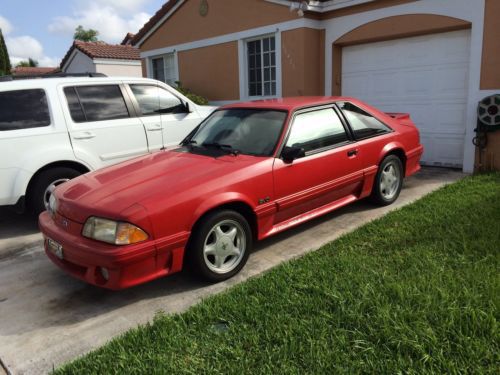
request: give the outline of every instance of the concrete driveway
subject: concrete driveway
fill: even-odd
[[[76,357],[102,345],[113,337],[133,327],[150,321],[158,310],[172,313],[181,312],[206,297],[265,271],[278,264],[313,250],[345,233],[394,209],[405,205],[446,184],[462,178],[463,174],[454,170],[434,168],[425,168],[417,175],[406,180],[400,198],[390,207],[376,208],[365,202],[360,202],[261,242],[241,273],[229,281],[213,285],[208,285],[197,281],[182,273],[127,290],[116,292],[98,289],[71,278],[54,266],[44,255],[35,221],[0,210],[0,358],[7,371],[17,374],[24,373],[31,374],[45,373]]]

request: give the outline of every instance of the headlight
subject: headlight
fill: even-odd
[[[116,221],[95,217],[90,217],[86,222],[83,229],[82,234],[85,237],[113,244],[118,245],[125,245],[140,242],[148,239],[148,235],[140,228],[129,223]]]
[[[48,209],[49,212],[52,217],[54,217],[57,211],[58,201],[55,195],[55,194],[52,193],[49,198]]]

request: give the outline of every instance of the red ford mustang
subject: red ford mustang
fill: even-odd
[[[100,287],[121,289],[180,271],[186,261],[200,276],[213,281],[224,280],[239,272],[246,262],[254,241],[262,239],[365,197],[369,197],[377,204],[386,205],[396,201],[401,189],[403,178],[418,171],[423,148],[419,141],[419,133],[407,114],[386,114],[355,99],[336,97],[304,97],[243,103],[221,107],[205,120],[176,148],[155,153],[81,176],[58,187],[51,198],[49,210],[40,215],[39,224],[44,236],[46,253],[53,262],[73,276]]]

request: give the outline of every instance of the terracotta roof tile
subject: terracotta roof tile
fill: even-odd
[[[62,60],[60,66],[62,68],[70,57],[74,49],[77,49],[86,55],[93,59],[97,58],[127,60],[140,60],[140,53],[138,49],[130,45],[113,45],[102,42],[86,42],[75,40],[73,44]]]
[[[40,75],[45,74],[54,73],[59,71],[59,68],[55,67],[17,67],[12,69],[11,73],[15,76],[21,76]]]

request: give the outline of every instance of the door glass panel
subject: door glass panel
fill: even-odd
[[[347,141],[348,138],[344,128],[339,118],[332,108],[298,114],[295,118],[286,144],[287,147],[302,147],[306,153],[325,148]]]
[[[75,89],[85,115],[86,121],[90,122],[127,118],[130,116],[119,86],[117,85],[100,85],[98,86],[76,86]],[[73,122],[82,122],[81,117],[77,115],[74,118],[72,113]]]

